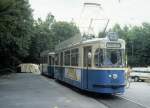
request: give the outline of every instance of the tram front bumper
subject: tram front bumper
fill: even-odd
[[[121,87],[125,87],[125,84],[93,84],[93,87],[104,87],[108,88],[109,87],[116,88]]]
[[[125,89],[125,84],[93,84],[93,87],[88,90],[91,91],[99,93],[111,93],[109,94],[122,93],[120,94],[124,93]]]

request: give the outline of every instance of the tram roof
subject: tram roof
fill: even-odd
[[[103,42],[108,41],[107,38],[91,38],[93,39],[83,40],[82,43],[84,44],[96,42],[103,41]]]
[[[55,55],[55,52],[49,52],[48,55]]]
[[[87,44],[87,43],[100,42],[100,41],[104,42],[108,42],[109,40],[106,38],[93,38],[93,39],[82,41],[82,43]],[[122,39],[118,39],[117,42],[123,42],[125,41]],[[117,41],[109,41],[111,42],[115,42]]]
[[[98,42],[104,43],[108,42],[109,40],[107,37],[103,38],[97,38],[85,39],[82,37],[78,35],[78,36],[75,37],[77,38],[72,37],[72,38],[58,44],[55,48],[55,50],[59,50],[71,47],[77,45],[93,44],[92,43],[94,44]],[[117,42],[123,43],[124,43],[126,42],[122,39],[118,39]],[[117,41],[110,41],[111,42],[115,42]]]

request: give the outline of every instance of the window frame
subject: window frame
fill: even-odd
[[[120,67],[118,68],[122,67],[125,67],[125,61],[126,63],[125,56],[125,49],[123,48],[104,48],[103,52],[104,50],[104,62],[102,67]],[[121,57],[120,61],[121,59],[121,64],[113,64],[109,65],[111,64],[106,64],[105,62],[107,54],[108,53],[107,50],[120,50],[121,52]]]
[[[102,67],[103,66],[103,62],[104,62],[104,50],[102,48],[97,48],[94,53],[94,65],[95,67]],[[100,56],[100,52],[102,54],[102,61],[100,62],[100,59],[99,59],[100,57],[99,56]],[[96,55],[99,57],[97,59],[98,61],[97,61],[98,62],[98,65],[96,65]],[[101,63],[101,64],[100,64]]]
[[[92,55],[90,56],[93,56],[92,52],[93,48],[93,46],[91,45],[87,45],[89,46],[83,46],[83,57],[82,55],[83,59],[83,67],[92,67],[92,63],[93,57],[91,57],[90,62],[88,58],[88,54],[90,51]]]
[[[64,52],[62,52],[64,51],[60,52],[60,66],[64,66]]]
[[[55,61],[54,61],[56,66],[59,66],[60,65],[59,58],[60,60],[60,55],[61,54],[57,53],[55,55]]]
[[[70,66],[71,62],[71,53],[70,49],[65,51],[64,52],[64,66]],[[68,57],[69,60],[67,60]],[[68,53],[68,54],[67,55],[67,53]],[[66,63],[66,61],[67,61],[67,62]]]
[[[73,48],[75,49],[71,49],[71,57],[70,55],[71,59],[71,66],[79,66],[79,48]],[[74,57],[75,60],[73,60]],[[73,61],[74,61],[74,62],[73,63]]]

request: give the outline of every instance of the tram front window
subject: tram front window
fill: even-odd
[[[96,68],[97,67],[99,67],[103,65],[103,50],[99,48],[95,51],[94,58]]]
[[[104,62],[103,64],[107,66],[118,66],[122,65],[122,54],[123,56],[122,50],[118,49],[107,49],[105,55],[104,59],[105,57]]]
[[[95,51],[94,58],[94,62],[96,67],[101,67],[110,66],[108,67],[113,66],[123,66],[124,50],[122,49],[99,49],[99,48]]]

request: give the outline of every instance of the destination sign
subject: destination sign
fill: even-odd
[[[107,43],[106,46],[108,48],[121,48],[121,44],[119,43]]]

